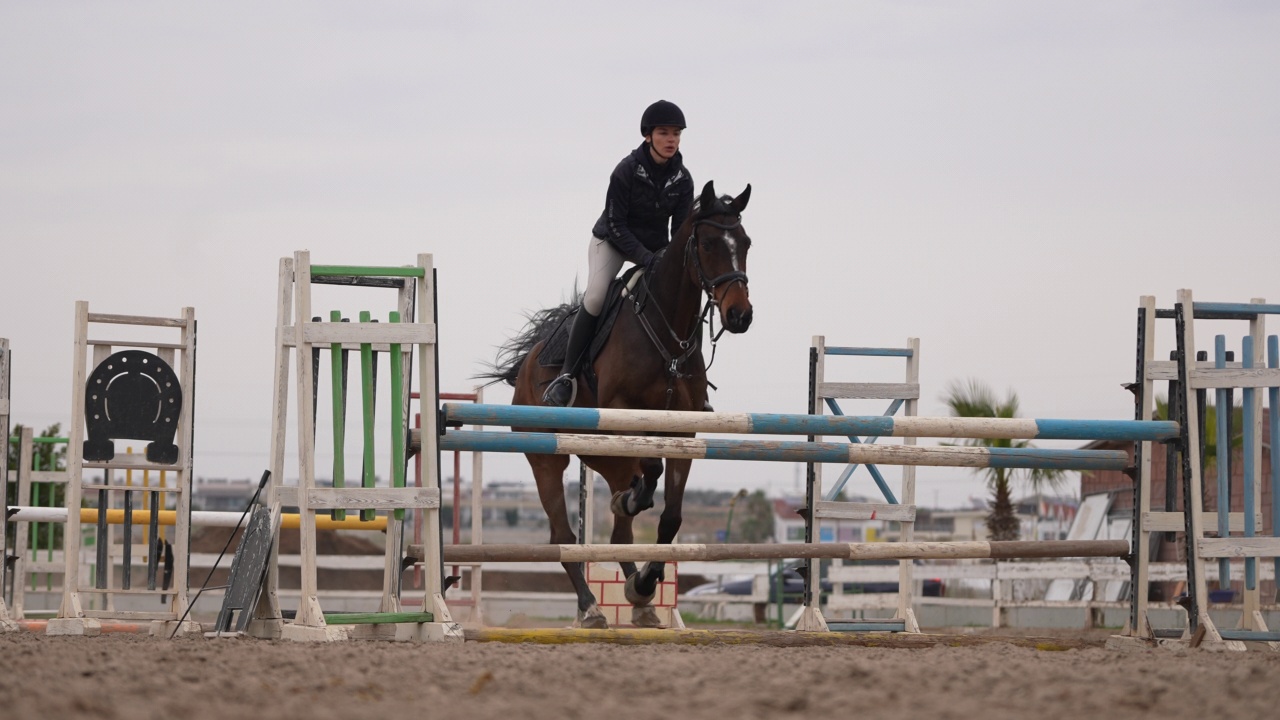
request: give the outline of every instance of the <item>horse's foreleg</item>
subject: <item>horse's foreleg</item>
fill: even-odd
[[[640,461],[641,475],[632,477],[629,488],[623,491],[614,493],[611,502],[611,511],[616,515],[634,517],[644,510],[654,506],[653,498],[656,491],[657,483],[663,472],[662,460],[654,458],[648,458]]]
[[[682,523],[682,513],[683,495],[692,461],[687,459],[668,459],[664,491],[664,509],[659,521],[657,543],[662,544],[671,544],[676,536]],[[665,562],[649,562],[634,576],[629,577],[627,585],[627,598],[635,605],[648,605],[656,594],[659,583],[665,579]],[[657,615],[651,611],[643,614],[638,606],[633,616],[634,624],[657,624]],[[637,603],[638,599],[643,599],[644,603]]]
[[[672,544],[682,524],[682,508],[684,491],[692,461],[688,459],[671,459],[666,462],[668,471],[664,491],[664,508],[659,521],[657,539],[658,544]],[[652,562],[647,564],[637,582],[637,591],[644,594],[653,594],[656,590],[656,584],[665,579],[665,564],[660,562]]]

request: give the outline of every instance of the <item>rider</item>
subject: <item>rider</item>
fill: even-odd
[[[563,407],[571,401],[573,379],[577,374],[605,302],[608,287],[626,260],[651,270],[658,255],[689,214],[693,201],[693,183],[679,151],[681,135],[686,126],[683,113],[673,102],[660,100],[646,107],[639,124],[644,141],[617,165],[610,178],[604,211],[593,227],[588,249],[589,271],[587,285],[570,331],[565,359],[560,375],[550,383],[543,396],[544,404]]]

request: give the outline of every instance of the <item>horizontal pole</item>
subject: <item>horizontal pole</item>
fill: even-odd
[[[9,511],[18,510],[8,519],[15,522],[38,522],[65,523],[67,518],[67,508],[49,507],[9,506]],[[316,528],[325,530],[336,529],[371,530],[386,531],[386,517],[379,517],[371,521],[352,519],[336,521],[324,514],[316,516]],[[191,511],[191,525],[203,527],[236,527],[243,513],[220,511]],[[295,513],[286,513],[281,516],[281,528],[286,529],[298,529],[300,524],[300,516]],[[176,522],[176,511],[160,510],[157,524],[164,526],[174,526]],[[124,521],[124,509],[108,509],[106,522],[111,525],[121,525]],[[97,522],[98,508],[81,508],[80,513],[81,523],[92,524]],[[132,523],[139,525],[150,523],[150,510],[133,510]],[[139,487],[134,489],[143,492],[148,488]]]
[[[170,318],[97,313],[88,313],[86,321],[93,323],[149,326],[183,328],[186,323],[184,318]]]
[[[582,544],[536,545],[503,544],[481,545],[446,545],[443,549],[445,563],[456,562],[659,562],[782,559],[992,559],[1102,557],[1123,557],[1129,555],[1129,542],[1125,540],[1071,540],[1065,541],[994,541],[936,542],[721,544]],[[423,545],[410,545],[409,556],[419,560],[423,557]]]
[[[913,350],[909,348],[881,348],[828,346],[823,349],[823,354],[837,356],[867,356],[890,357],[913,357]]]
[[[445,423],[567,430],[583,430],[685,433],[737,433],[750,434],[1020,439],[1155,441],[1177,438],[1178,423],[1165,421],[980,418],[939,417],[846,416],[760,413],[720,413],[577,408],[556,408],[516,405],[446,403],[442,407]]]
[[[1202,312],[1207,313],[1248,315],[1280,314],[1280,304],[1242,303],[1198,302],[1193,303],[1194,312],[1198,315]]]
[[[734,645],[754,645],[791,648],[806,647],[856,647],[933,649],[939,644],[938,636],[918,633],[877,634],[830,632],[729,630],[682,630],[675,632],[664,629],[636,628],[612,628],[601,630],[573,628],[541,628],[519,629],[486,627],[465,629],[466,642],[479,642],[553,645],[591,643],[604,643],[620,645],[670,645],[689,646],[712,645],[719,647]],[[947,637],[947,646],[977,647],[994,643],[1020,646],[1038,651],[1084,649],[1091,647],[1092,640],[971,634]]]
[[[336,276],[359,277],[389,277],[422,278],[426,275],[423,268],[416,266],[354,266],[332,265],[311,265],[311,277]]]
[[[616,457],[705,459],[798,462],[844,463],[983,468],[1021,468],[1083,470],[1123,470],[1130,464],[1126,452],[1118,450],[1069,450],[1020,448],[886,446],[837,442],[813,443],[798,441],[711,439],[671,437],[598,435],[450,430],[440,439],[440,450]]]

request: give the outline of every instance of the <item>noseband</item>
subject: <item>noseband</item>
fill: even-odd
[[[746,286],[748,282],[748,275],[743,271],[733,271],[708,279],[696,248],[697,242],[697,229],[699,225],[707,225],[725,231],[741,228],[741,222],[740,218],[731,224],[725,224],[707,219],[698,219],[693,222],[690,238],[686,244],[686,264],[689,256],[692,255],[699,282],[702,288],[707,295],[711,304],[719,306],[714,296],[714,290],[719,286],[736,282]]]

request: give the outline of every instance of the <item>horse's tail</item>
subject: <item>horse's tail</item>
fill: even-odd
[[[487,370],[476,375],[475,379],[487,380],[489,384],[504,382],[514,387],[520,369],[528,355],[537,344],[551,337],[567,318],[580,305],[579,301],[572,302],[526,314],[527,323],[521,332],[499,347],[494,364],[487,364]],[[576,288],[573,294],[578,295]]]

